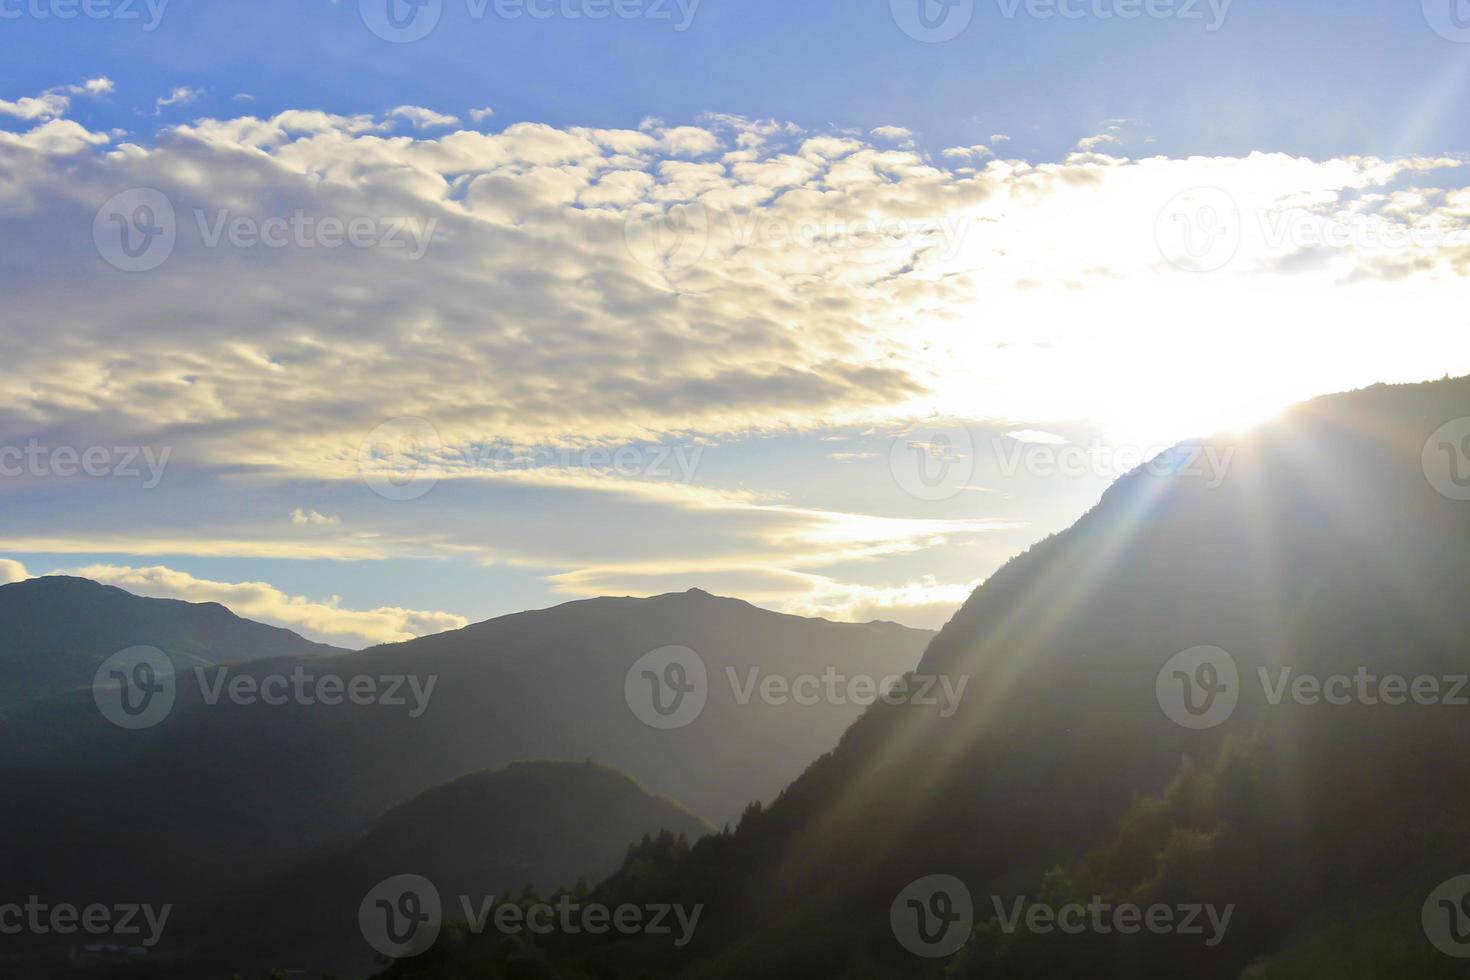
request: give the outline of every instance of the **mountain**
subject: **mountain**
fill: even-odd
[[[976,678],[960,710],[948,718],[913,704],[877,704],[769,808],[751,812],[736,831],[706,838],[681,858],[642,852],[592,894],[595,901],[703,902],[708,906],[696,941],[678,949],[657,938],[547,936],[517,975],[577,977],[1163,977],[1232,978],[1463,977],[1469,905],[1470,734],[1470,479],[1470,378],[1421,385],[1376,387],[1315,400],[1248,434],[1183,445],[1118,482],[1078,524],[1016,558],[979,589],[925,651],[920,672]],[[394,965],[387,977],[447,978],[474,962],[477,976],[506,976],[507,953],[484,939],[450,935],[429,955]],[[1228,915],[1228,926],[1195,934],[1176,928],[1192,908]],[[1223,484],[1195,477],[1199,452],[1232,460]],[[1162,908],[1146,929],[1102,910]],[[1047,915],[1075,905],[1065,930]]]
[[[529,886],[542,896],[582,878],[598,880],[615,870],[632,844],[663,832],[693,840],[716,829],[668,798],[651,795],[625,773],[594,763],[530,762],[463,777],[388,811],[350,842],[323,849],[245,895],[181,923],[186,943],[202,948],[179,973],[195,978],[214,973],[225,977],[238,970],[256,973],[283,966],[313,976],[369,973],[377,957],[361,930],[358,913],[364,898],[382,882],[410,873],[432,883],[447,919],[464,919],[462,905],[478,909],[513,900]],[[241,935],[256,937],[248,945],[238,942]]]
[[[105,659],[131,646],[148,645],[167,650],[181,667],[244,662],[269,657],[312,657],[345,652],[327,645],[311,642],[292,632],[240,618],[221,605],[141,597],[81,578],[50,576],[0,586],[0,682],[0,711],[19,702],[91,686],[96,672]]]
[[[363,827],[389,809],[459,777],[523,760],[593,758],[626,771],[654,793],[669,795],[716,824],[733,822],[751,801],[771,799],[836,740],[863,708],[841,692],[840,700],[743,697],[750,681],[827,675],[882,677],[912,668],[932,634],[883,623],[842,624],[773,613],[740,601],[693,591],[644,599],[595,599],[495,619],[459,631],[332,657],[289,657],[176,675],[173,708],[151,727],[127,730],[103,718],[89,691],[18,705],[0,723],[0,777],[11,805],[0,809],[0,877],[27,894],[82,894],[97,901],[198,903],[231,892]],[[672,646],[690,672],[705,671],[704,707],[681,728],[653,727],[670,720],[644,709],[648,679],[671,676],[647,657]]]

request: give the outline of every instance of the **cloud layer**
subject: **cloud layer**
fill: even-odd
[[[927,153],[898,125],[858,135],[713,114],[683,127],[650,120],[636,131],[514,123],[492,133],[456,129],[458,118],[417,105],[349,117],[308,109],[180,124],[145,146],[65,119],[73,97],[113,92],[102,78],[0,104],[0,231],[21,244],[0,270],[7,328],[0,336],[0,444],[172,448],[164,492],[115,504],[114,485],[76,489],[64,519],[54,490],[27,478],[6,483],[0,546],[12,551],[363,557],[463,555],[539,568],[561,592],[653,591],[717,572],[777,607],[848,617],[936,618],[970,587],[974,573],[931,578],[905,567],[874,583],[872,564],[974,538],[1011,523],[913,506],[909,514],[795,499],[775,467],[680,480],[586,465],[490,470],[474,462],[486,444],[517,458],[543,447],[714,446],[764,437],[862,431],[878,444],[924,418],[975,419],[1046,434],[1055,421],[1084,419],[1135,439],[1172,438],[1252,419],[1295,398],[1377,380],[1409,380],[1470,368],[1470,193],[1456,159],[1124,158],[1128,128],[1113,121],[1061,162],[1003,159],[1005,138]],[[108,567],[107,574],[192,595],[230,594],[264,618],[331,636],[384,639],[451,622],[442,614],[316,605],[261,585],[227,586],[159,568]],[[389,508],[361,491],[362,446],[387,419],[427,419],[434,437],[393,451],[440,481],[430,503]],[[880,444],[832,456],[843,465],[884,457]],[[156,105],[176,112],[197,94],[181,86]]]

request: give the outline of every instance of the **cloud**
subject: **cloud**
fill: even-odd
[[[157,98],[155,102],[154,111],[155,115],[160,114],[164,108],[188,105],[198,101],[204,94],[202,90],[187,86],[178,86],[173,88],[168,96]]]
[[[187,573],[160,566],[142,568],[111,565],[92,565],[65,572],[146,596],[220,603],[242,617],[291,629],[311,639],[355,648],[387,642],[397,642],[428,634],[461,628],[469,623],[467,618],[449,613],[385,607],[371,610],[343,609],[337,596],[324,603],[289,595],[263,582],[229,583],[197,578]]]
[[[25,121],[43,121],[61,118],[71,109],[71,96],[82,95],[94,97],[112,93],[116,85],[106,76],[87,80],[78,85],[63,86],[50,89],[35,97],[23,97],[13,102],[0,99],[0,115],[9,115]]]
[[[0,585],[25,581],[31,577],[22,563],[9,559],[0,559]]]
[[[495,115],[495,110],[489,106],[481,108],[471,109],[469,115],[472,121],[476,123],[480,123],[489,118]]]
[[[903,141],[910,140],[913,135],[911,131],[904,127],[888,125],[875,128],[871,131],[871,135],[879,139],[890,141]]]
[[[942,155],[947,158],[958,159],[980,159],[993,155],[989,147],[978,144],[970,147],[953,147],[945,149]]]
[[[1031,429],[1008,431],[1004,434],[1009,438],[1023,443],[1049,445],[1066,445],[1070,441],[1065,437],[1054,433]]]
[[[298,508],[292,511],[291,517],[293,525],[302,526],[317,526],[322,527],[337,526],[341,525],[341,518],[337,516],[327,516],[315,511],[308,511]]]
[[[0,99],[0,114],[9,115],[26,121],[51,119],[64,115],[69,108],[70,100],[63,95],[53,92],[48,92],[36,97],[23,97],[13,102]]]
[[[938,519],[894,524],[891,514],[957,515],[885,501],[869,516],[770,492],[786,475],[719,466],[685,481],[591,467],[493,473],[478,463],[486,445],[525,455],[537,447],[611,451],[635,445],[720,447],[848,429],[894,433],[916,418],[1010,419],[995,431],[1052,429],[1082,418],[1142,442],[1199,434],[1322,391],[1470,370],[1470,340],[1460,319],[1470,248],[1449,234],[1470,224],[1470,194],[1453,159],[1351,157],[1316,161],[1276,154],[1141,160],[1091,154],[1034,162],[941,154],[773,121],[714,115],[677,128],[652,119],[636,130],[515,123],[495,132],[395,133],[396,118],[302,110],[197,121],[167,129],[149,145],[121,144],[62,117],[0,135],[0,233],[27,244],[0,268],[8,328],[0,338],[0,446],[37,433],[54,445],[174,447],[167,479],[145,495],[109,482],[69,487],[64,509],[47,487],[6,483],[0,547],[16,554],[58,552],[386,559],[455,556],[523,564],[569,591],[638,586],[650,574],[757,576],[787,598],[815,587],[773,571],[876,582],[855,566],[984,538],[997,524]],[[98,210],[123,189],[159,188],[176,214],[177,240],[159,268],[136,276],[109,266],[93,234]],[[434,438],[394,457],[439,479],[423,502],[391,503],[365,490],[360,451],[383,423],[406,416],[430,421]],[[312,225],[362,223],[399,242],[323,247],[311,238],[277,249],[205,241],[222,216],[290,220],[299,213]],[[1191,227],[1176,202],[1203,187],[1219,190],[1216,213],[1239,213],[1222,266],[1206,275],[1173,265],[1160,240]],[[1299,216],[1334,226],[1444,229],[1422,244],[1386,246],[1358,235],[1300,262]],[[892,485],[884,448],[859,445],[842,469]]]
[[[1079,139],[1077,147],[1084,152],[1094,152],[1098,147],[1110,144],[1120,144],[1121,140],[1115,135],[1105,133]]]
[[[412,123],[415,128],[419,129],[440,128],[458,125],[461,121],[457,116],[441,113],[418,106],[403,105],[390,110],[389,116],[406,119]]]
[[[891,586],[869,586],[818,578],[813,579],[808,592],[776,598],[775,607],[782,612],[849,622],[884,620],[895,621],[920,628],[937,629],[943,626],[958,608],[980,584],[980,580],[956,583],[940,583],[930,576],[917,581]]]

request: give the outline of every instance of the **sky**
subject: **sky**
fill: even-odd
[[[857,0],[829,3],[740,0],[271,0],[214,4],[132,0],[0,0],[0,501],[0,581],[65,571],[152,595],[209,601],[341,646],[362,647],[581,597],[705,589],[792,613],[936,627],[1003,562],[1079,517],[1114,479],[1182,438],[1246,430],[1297,400],[1350,387],[1470,373],[1470,2],[1273,4],[1248,0]],[[1229,457],[1193,460],[1191,477],[1228,479]]]

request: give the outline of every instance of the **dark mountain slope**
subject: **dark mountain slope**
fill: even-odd
[[[647,599],[598,599],[502,618],[450,633],[335,657],[260,661],[206,675],[203,691],[192,671],[179,676],[177,705],[158,726],[137,732],[115,728],[97,712],[90,691],[20,706],[0,726],[0,775],[17,806],[0,809],[0,871],[20,889],[183,903],[220,894],[247,877],[275,872],[286,861],[352,832],[395,805],[461,776],[529,758],[599,759],[718,822],[733,821],[749,801],[772,798],[813,759],[830,748],[862,708],[855,704],[738,703],[724,672],[820,676],[827,669],[882,676],[911,669],[932,634],[888,624],[840,624],[773,613],[739,601],[692,592]],[[625,680],[641,656],[671,644],[696,650],[708,669],[709,693],[704,711],[684,728],[662,731],[639,720],[626,699]],[[357,678],[371,678],[380,694],[394,690],[401,703],[308,703],[288,694],[283,704],[237,703],[227,694],[233,684],[293,675],[300,667],[310,677],[340,680],[339,693]],[[416,706],[412,683],[393,684],[405,676],[418,685],[425,702]]]
[[[132,646],[149,645],[168,650],[181,667],[244,662],[269,657],[311,657],[346,652],[328,645],[311,642],[290,631],[240,618],[221,605],[139,597],[125,591],[80,578],[58,576],[37,578],[0,587],[0,707],[91,686],[97,668],[112,654]]]
[[[198,939],[204,949],[179,972],[192,977],[245,970],[252,973],[283,966],[309,974],[360,975],[371,967],[376,955],[364,938],[358,919],[359,904],[378,883],[406,873],[431,881],[441,899],[445,921],[464,921],[462,897],[478,910],[492,895],[497,902],[512,900],[528,886],[543,895],[583,879],[598,880],[614,870],[633,844],[646,836],[666,832],[692,840],[716,829],[668,798],[651,795],[627,775],[596,763],[534,762],[467,776],[428,792],[384,814],[350,842],[324,850],[237,900],[180,923],[186,945]],[[239,943],[240,935],[254,936],[248,948]]]
[[[546,942],[540,954],[550,975],[639,976],[640,961],[692,976],[1236,977],[1255,963],[1256,977],[1321,976],[1316,967],[1358,958],[1352,976],[1459,976],[1460,964],[1428,944],[1419,909],[1435,886],[1470,869],[1463,828],[1470,825],[1470,707],[1350,698],[1345,705],[1270,698],[1283,668],[1311,676],[1438,677],[1445,696],[1470,668],[1470,503],[1436,492],[1428,476],[1453,460],[1429,439],[1443,423],[1470,416],[1470,380],[1423,385],[1374,388],[1313,401],[1241,439],[1215,438],[1206,447],[1234,454],[1226,482],[1214,489],[1190,474],[1191,445],[1122,480],[1075,526],[1015,560],[982,587],[928,649],[921,670],[975,678],[961,711],[948,720],[917,706],[876,705],[768,811],[752,814],[735,834],[706,840],[640,894],[709,903],[705,927],[691,949],[673,952],[654,942]],[[1089,901],[1094,894],[1115,902],[1232,905],[1231,926],[1217,945],[1181,935],[1005,932],[994,903]],[[933,873],[958,877],[972,895],[976,928],[957,954],[930,961],[904,950],[890,926],[890,906],[910,882]],[[1238,669],[1237,707],[1215,727],[1185,728],[1165,714],[1164,699],[1184,690],[1172,658],[1206,644],[1227,651]],[[633,887],[622,874],[599,889],[609,902]],[[1334,943],[1357,924],[1365,930],[1351,947]],[[1215,680],[1192,667],[1183,673],[1196,684]],[[477,955],[474,944],[440,958]]]

